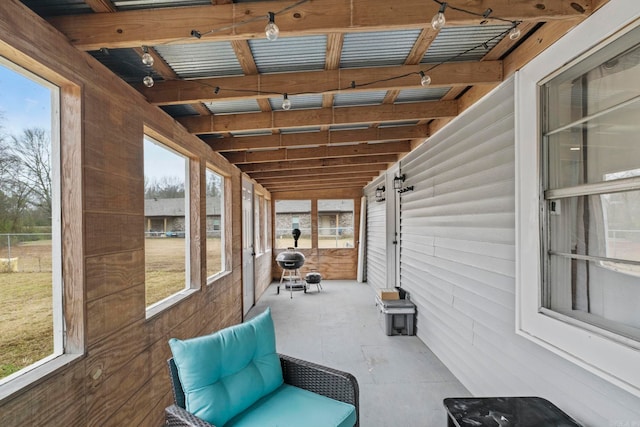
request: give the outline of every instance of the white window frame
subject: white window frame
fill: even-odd
[[[84,272],[83,267],[77,267],[75,272],[63,269],[66,260],[82,254],[82,241],[81,230],[70,224],[73,218],[81,217],[82,196],[81,192],[66,191],[63,198],[63,188],[74,186],[82,183],[82,167],[80,157],[76,155],[81,144],[81,135],[76,130],[81,128],[80,103],[74,93],[78,88],[67,80],[45,67],[39,68],[37,74],[19,63],[33,64],[31,58],[27,58],[16,52],[9,55],[0,56],[0,63],[5,67],[51,90],[51,121],[50,140],[51,144],[52,202],[52,302],[53,353],[0,380],[0,403],[8,398],[62,368],[83,357],[85,345],[84,311],[78,308],[85,306],[82,279]],[[69,301],[69,295],[75,295],[76,301]],[[66,252],[63,257],[63,239]],[[63,163],[66,173],[62,175]]]
[[[635,0],[611,0],[584,22],[542,53],[516,74],[515,114],[516,118],[516,333],[534,342],[635,395],[640,396],[640,351],[633,346],[625,344],[625,338],[620,336],[612,337],[611,333],[590,325],[556,314],[551,316],[542,308],[541,281],[541,241],[543,237],[540,212],[544,200],[541,193],[541,149],[540,82],[555,74],[569,62],[602,46],[637,24],[640,13],[640,4]]]
[[[211,165],[207,164],[205,171],[204,185],[207,186],[207,179],[206,177],[207,171],[211,172],[219,176],[222,180],[221,184],[220,217],[219,224],[221,252],[221,270],[210,275],[209,274],[208,266],[206,272],[207,276],[206,281],[206,285],[211,285],[222,276],[228,273],[227,263],[226,261],[227,257],[226,252],[227,244],[226,233],[226,199],[227,195],[226,191],[227,179],[229,178],[220,171]],[[208,230],[206,230],[206,208],[205,211],[205,237]]]
[[[184,287],[169,296],[146,307],[146,318],[149,319],[164,311],[193,293],[199,288],[198,284],[193,282],[191,275],[191,224],[193,212],[192,212],[190,199],[191,195],[192,177],[190,172],[192,160],[190,156],[180,151],[163,136],[149,128],[145,127],[142,144],[147,139],[159,146],[185,159],[185,264]],[[145,293],[146,291],[146,263],[145,261]]]

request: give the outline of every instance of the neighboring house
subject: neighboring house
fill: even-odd
[[[353,215],[354,208],[352,199],[339,199],[335,200],[318,200],[318,233],[319,237],[352,237],[354,220]],[[310,233],[311,227],[311,213],[310,202],[305,200],[276,200],[276,238],[283,236],[289,236],[294,228],[298,228],[304,233]]]
[[[175,198],[163,199],[155,198],[153,199],[145,199],[145,232],[147,237],[184,237],[185,229],[185,198]],[[212,198],[207,198],[206,206],[207,216],[207,237],[220,237],[221,224],[222,220],[221,217],[220,200],[217,196]]]

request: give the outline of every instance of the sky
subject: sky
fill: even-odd
[[[35,128],[44,128],[48,133],[51,129],[51,89],[44,85],[31,79],[9,67],[9,63],[0,56],[0,136],[20,136],[24,129]],[[175,156],[166,150],[145,142],[145,173],[151,178],[158,179],[165,175],[185,178],[185,164],[183,159]]]
[[[44,86],[29,79],[10,69],[0,61],[0,132],[5,135],[9,134],[18,136],[25,129],[38,127],[46,129],[49,133],[51,126],[51,90]]]

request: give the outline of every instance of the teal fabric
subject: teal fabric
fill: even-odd
[[[275,333],[270,308],[247,322],[224,329],[210,335],[184,340],[172,338],[169,343],[185,394],[186,410],[204,420],[218,426],[222,426],[230,419],[249,407],[261,398],[279,388],[283,383],[282,371],[278,355],[275,350]]]
[[[356,422],[356,411],[353,405],[331,399],[284,383],[280,388],[271,394],[259,400],[247,410],[229,421],[224,427],[353,427]]]

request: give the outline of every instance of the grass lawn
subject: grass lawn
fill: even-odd
[[[11,258],[18,258],[18,272],[0,272],[0,341],[0,378],[5,377],[53,353],[51,246],[51,241],[24,242],[11,248]],[[147,239],[145,243],[146,267],[146,298],[147,306],[163,299],[185,288],[185,238],[162,238],[160,239]],[[220,271],[220,238],[207,239],[208,272]],[[0,258],[8,257],[5,247],[0,253]]]

